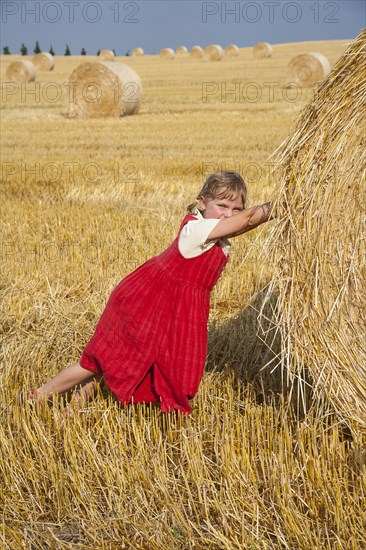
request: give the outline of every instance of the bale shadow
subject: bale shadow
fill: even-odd
[[[284,401],[293,408],[297,417],[303,417],[315,400],[311,378],[305,365],[298,374],[291,372],[286,366],[285,357],[286,353],[285,346],[278,322],[278,292],[269,284],[255,295],[250,304],[232,318],[222,323],[212,322],[209,328],[209,337],[206,368],[206,372],[234,371],[235,385],[245,386],[249,385],[253,388],[257,404],[279,402]]]

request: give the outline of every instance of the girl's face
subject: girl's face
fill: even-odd
[[[226,199],[228,198],[220,199],[221,198],[208,199],[200,196],[200,205],[203,212],[203,217],[206,218],[222,219],[230,217],[236,215],[244,210],[242,201],[241,197],[237,196],[232,199]]]

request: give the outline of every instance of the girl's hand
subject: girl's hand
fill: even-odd
[[[268,221],[270,221],[276,218],[276,216],[273,209],[273,202],[271,201],[264,204],[267,205],[268,205]]]

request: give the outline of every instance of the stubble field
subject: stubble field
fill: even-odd
[[[183,215],[208,174],[219,169],[237,169],[248,182],[251,205],[275,198],[278,183],[271,177],[271,155],[291,131],[299,113],[315,94],[315,90],[286,89],[285,68],[294,55],[312,50],[326,54],[332,66],[346,48],[347,41],[275,45],[272,59],[255,60],[250,49],[241,49],[239,57],[217,63],[181,57],[171,61],[154,56],[117,58],[133,67],[141,77],[145,94],[139,115],[117,119],[76,120],[68,117],[69,77],[75,66],[91,57],[57,57],[53,72],[39,72],[35,83],[11,85],[5,81],[5,68],[17,56],[2,56],[1,149],[1,298],[0,473],[1,547],[8,549],[118,548],[301,549],[358,550],[364,547],[366,474],[364,439],[355,426],[352,434],[339,423],[326,403],[303,416],[279,395],[271,397],[260,370],[263,365],[256,329],[262,290],[272,276],[264,248],[266,227],[234,240],[230,262],[212,295],[206,372],[189,417],[160,416],[157,407],[136,406],[123,409],[104,388],[85,410],[64,412],[60,401],[44,408],[20,400],[29,388],[41,384],[67,365],[77,361],[114,286],[133,269],[171,244]]]

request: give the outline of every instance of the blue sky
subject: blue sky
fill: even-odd
[[[267,41],[273,44],[314,40],[353,39],[366,24],[366,4],[364,0],[236,0],[232,1],[170,0],[37,0],[1,0],[1,53],[3,46],[9,46],[11,53],[19,53],[22,41],[28,47],[28,54],[32,54],[37,39],[42,50],[48,51],[51,43],[56,55],[63,55],[67,42],[73,55],[79,55],[83,46],[92,56],[100,49],[114,49],[119,56],[138,46],[144,48],[145,53],[158,53],[162,48],[186,45],[189,49],[196,44],[204,46],[214,42],[224,46],[232,42],[241,47],[250,46],[261,41]]]

